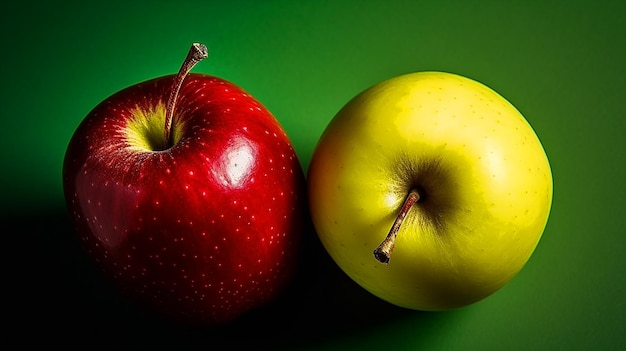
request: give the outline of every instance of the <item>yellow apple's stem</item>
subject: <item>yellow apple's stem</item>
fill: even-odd
[[[394,248],[396,238],[399,230],[407,214],[411,208],[420,198],[419,192],[414,188],[412,188],[406,198],[390,230],[385,238],[373,252],[375,259],[384,264],[389,264],[391,254]]]
[[[208,57],[208,52],[207,47],[203,44],[193,43],[186,58],[183,63],[175,78],[169,98],[167,102],[165,120],[164,130],[165,144],[171,146],[172,144],[172,123],[175,106],[180,89],[185,78],[193,67],[200,61]]]

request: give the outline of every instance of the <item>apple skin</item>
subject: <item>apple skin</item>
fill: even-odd
[[[547,156],[535,132],[517,109],[495,91],[476,81],[455,74],[443,72],[415,72],[394,77],[374,85],[356,96],[343,107],[327,126],[314,151],[307,176],[310,211],[315,228],[327,252],[343,271],[369,292],[395,305],[418,310],[447,310],[472,304],[496,292],[518,273],[529,259],[540,239],[547,223],[552,201],[552,176]],[[413,187],[421,193],[420,199],[409,211],[397,235],[395,247],[388,265],[381,264],[372,253],[387,235],[407,195]]]
[[[174,114],[174,146],[161,150],[152,147],[150,139],[162,134],[165,105],[174,80],[174,75],[157,78],[124,89],[112,95],[93,109],[80,124],[69,142],[63,166],[63,185],[68,208],[84,248],[106,275],[130,298],[155,313],[187,324],[210,325],[225,323],[277,297],[288,285],[296,271],[302,227],[308,215],[304,174],[290,140],[274,116],[253,97],[237,86],[220,78],[202,74],[189,74],[183,83]]]

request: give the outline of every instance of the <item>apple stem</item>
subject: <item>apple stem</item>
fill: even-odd
[[[412,188],[406,198],[390,230],[385,238],[373,252],[374,256],[380,263],[389,264],[391,254],[394,248],[396,238],[399,230],[406,216],[413,205],[419,201],[420,195],[417,189]]]
[[[185,78],[193,67],[200,61],[208,57],[208,48],[203,44],[193,43],[186,58],[183,63],[175,78],[169,98],[167,102],[165,120],[164,133],[166,145],[173,146],[172,133],[173,115],[178,95]]]

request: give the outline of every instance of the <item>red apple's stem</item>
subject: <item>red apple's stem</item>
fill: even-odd
[[[373,252],[375,258],[381,263],[388,264],[390,259],[391,254],[394,248],[396,238],[399,230],[407,214],[411,208],[420,198],[419,192],[413,188],[406,197],[402,206],[389,232],[385,238]]]
[[[193,67],[200,61],[208,57],[208,52],[207,47],[203,44],[193,43],[186,58],[183,63],[175,78],[169,98],[166,106],[166,110],[164,132],[165,140],[166,144],[170,146],[173,144],[172,135],[172,125],[173,115],[178,95],[185,78]]]

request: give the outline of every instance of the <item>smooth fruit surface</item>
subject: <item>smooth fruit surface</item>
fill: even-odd
[[[306,205],[304,176],[292,144],[274,116],[255,99],[237,86],[220,78],[192,73],[184,80],[174,114],[171,147],[163,143],[163,127],[166,103],[175,76],[161,77],[126,88],[108,98],[91,111],[75,132],[67,148],[63,171],[64,188],[69,210],[85,248],[110,279],[134,300],[159,313],[192,323],[218,323],[228,321],[276,297],[293,276]]]
[[[326,250],[343,271],[364,288],[383,299],[400,306],[423,310],[439,310],[460,307],[479,301],[498,290],[520,271],[536,247],[546,225],[552,201],[552,176],[547,156],[535,132],[517,109],[501,96],[481,83],[458,75],[441,72],[418,72],[395,77],[375,85],[355,97],[341,109],[326,128],[315,150],[308,172],[309,201],[315,228]],[[410,189],[417,189],[421,198],[410,210],[399,232],[389,264],[385,265],[374,259],[372,252],[385,237]]]

